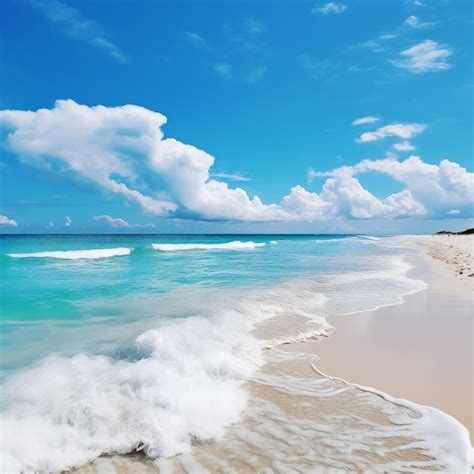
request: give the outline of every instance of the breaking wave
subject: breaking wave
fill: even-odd
[[[66,259],[72,260],[83,259],[96,259],[130,255],[133,249],[120,247],[122,248],[102,249],[76,250],[60,251],[49,251],[26,253],[14,253],[6,254],[10,257],[15,258],[43,258]]]
[[[241,241],[234,241],[225,243],[205,244],[206,243],[198,244],[195,243],[191,244],[183,244],[185,243],[177,244],[152,244],[153,249],[166,252],[178,251],[195,250],[252,250],[259,247],[263,247],[267,244],[263,243],[256,243],[252,241],[243,242]]]

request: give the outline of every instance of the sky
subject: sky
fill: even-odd
[[[304,1],[113,1],[3,0],[0,21],[0,233],[316,233],[320,232],[421,233],[445,229],[460,230],[474,223],[473,88],[473,4],[470,0]]]

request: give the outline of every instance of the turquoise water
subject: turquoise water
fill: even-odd
[[[127,453],[141,448],[151,459],[190,451],[195,440],[212,440],[222,435],[224,428],[239,421],[248,399],[244,385],[263,364],[264,349],[330,332],[326,316],[335,313],[352,313],[400,302],[402,297],[426,287],[423,282],[409,278],[405,255],[411,251],[395,239],[360,236],[192,235],[82,236],[1,236],[0,241],[1,301],[1,402],[0,425],[9,436],[1,438],[0,471],[59,471],[86,463],[104,453]]]
[[[97,236],[1,236],[0,241],[0,263],[2,283],[1,308],[1,371],[22,367],[52,352],[72,353],[85,347],[95,351],[117,349],[118,342],[135,337],[138,330],[131,328],[128,335],[121,330],[114,335],[109,328],[160,317],[185,317],[192,314],[192,305],[181,315],[157,303],[160,297],[178,290],[197,288],[225,288],[267,286],[299,275],[349,270],[358,264],[353,257],[367,253],[367,246],[361,245],[364,240],[348,236],[252,236],[245,235],[217,236],[182,235],[160,236],[101,235]],[[14,258],[7,254],[115,248],[131,248],[130,255],[96,259]],[[250,250],[227,250],[162,252],[152,249],[152,243],[182,244],[197,243],[218,244],[232,241],[253,242],[266,245]],[[80,330],[93,326],[94,332],[85,340],[79,340],[74,334],[82,335]],[[140,300],[148,302],[140,305]],[[352,258],[345,258],[350,253]]]

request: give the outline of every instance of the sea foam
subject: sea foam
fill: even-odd
[[[67,259],[73,260],[82,259],[96,259],[130,255],[133,249],[121,247],[122,248],[100,249],[77,250],[59,251],[49,251],[26,253],[14,253],[6,254],[10,257],[15,258],[44,258]]]
[[[210,244],[204,244],[206,243],[199,244],[195,243],[191,244],[183,244],[185,243],[177,244],[152,244],[153,249],[161,251],[170,252],[175,251],[198,250],[252,250],[259,247],[263,247],[267,244],[263,243],[256,243],[252,241],[248,241],[244,242],[240,241],[231,241],[233,242]]]
[[[141,334],[136,340],[137,361],[117,360],[109,357],[80,354],[71,358],[52,356],[7,381],[3,388],[2,400],[6,407],[0,419],[2,427],[0,466],[1,472],[40,471],[59,471],[84,464],[105,453],[125,453],[142,449],[149,457],[168,456],[189,450],[194,439],[207,440],[221,436],[226,426],[238,420],[248,398],[241,385],[259,365],[261,359],[258,342],[249,335],[247,324],[243,319],[225,314],[215,318],[193,317],[167,323]]]

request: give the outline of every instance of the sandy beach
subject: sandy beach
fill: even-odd
[[[430,287],[405,298],[403,303],[356,314],[333,316],[328,319],[335,329],[329,337],[315,337],[304,342],[291,343],[265,351],[265,364],[245,386],[249,396],[248,403],[239,422],[227,428],[223,436],[211,444],[196,442],[192,452],[153,462],[141,455],[101,457],[78,472],[199,472],[306,472],[311,469],[464,471],[470,463],[471,451],[468,432],[459,422],[473,432],[472,395],[473,352],[472,296],[469,277],[462,278],[451,259],[463,251],[467,259],[472,240],[462,238],[459,248],[452,239],[446,252],[444,239],[425,237],[410,238],[409,244],[421,245],[424,250],[411,256],[410,277],[424,279]],[[443,453],[444,465],[435,453]],[[442,256],[442,260],[434,260],[430,255]]]
[[[418,236],[407,238],[422,247],[426,252],[426,256],[415,257],[411,263],[415,266],[408,276],[422,279],[430,285],[428,289],[406,297],[404,303],[354,315],[329,317],[329,322],[337,329],[330,338],[302,343],[293,349],[309,351],[319,356],[317,366],[325,373],[336,375],[353,382],[377,388],[394,396],[435,407],[453,416],[471,431],[471,439],[474,434],[473,395],[473,373],[474,309],[472,285],[474,280],[470,275],[473,269],[474,236]]]

